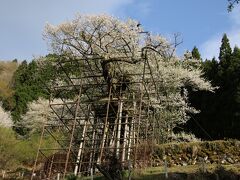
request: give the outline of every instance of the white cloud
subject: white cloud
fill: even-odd
[[[226,33],[230,41],[231,47],[234,48],[234,46],[240,46],[240,15],[239,10],[240,12],[240,7],[236,8],[234,11],[229,14],[229,17],[232,23],[232,25],[230,29],[225,32],[218,32],[212,37],[201,45],[200,48],[200,49],[202,53],[202,57],[205,59],[210,59],[214,57],[218,58],[220,45],[221,45],[221,40],[224,33]]]

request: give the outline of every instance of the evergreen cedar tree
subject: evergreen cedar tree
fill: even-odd
[[[219,60],[216,60],[216,58],[202,62],[202,66],[204,73],[205,78],[206,78],[212,82],[213,86],[219,86],[215,93],[207,92],[206,91],[190,92],[190,101],[194,107],[201,110],[201,113],[193,115],[190,121],[188,121],[185,127],[187,131],[191,131],[199,137],[207,139],[239,138],[240,138],[240,72],[240,49],[236,46],[232,52],[230,45],[229,40],[226,34],[224,34],[222,40],[219,55]],[[202,128],[204,129],[199,128],[199,124]]]
[[[39,97],[48,98],[49,94],[45,86],[46,83],[50,81],[53,77],[52,75],[54,70],[51,68],[53,67],[48,64],[44,66],[46,67],[43,67],[44,71],[38,66],[36,61],[34,59],[32,62],[28,63],[27,61],[23,61],[18,67],[13,76],[12,84],[12,88],[14,91],[13,95],[6,100],[5,101],[4,100],[2,105],[4,109],[11,112],[12,119],[15,124],[15,125],[20,121],[22,120],[22,115],[24,115],[28,110],[28,104],[33,101],[36,101]],[[19,134],[23,135],[28,131],[24,128],[22,128],[16,127],[15,129]],[[52,57],[49,55],[51,57],[48,57],[50,62]]]
[[[195,45],[194,47],[191,53],[192,53],[192,57],[195,59],[200,60],[201,58],[201,56],[197,47]]]

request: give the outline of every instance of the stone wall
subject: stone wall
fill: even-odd
[[[234,140],[225,141],[219,140],[221,141],[209,141],[182,143],[172,143],[161,145],[157,145],[153,147],[153,153],[151,158],[152,162],[151,161],[152,166],[160,166],[164,165],[164,162],[167,161],[168,166],[173,166],[178,165],[182,166],[193,165],[203,163],[210,164],[235,164],[240,163],[240,141]]]

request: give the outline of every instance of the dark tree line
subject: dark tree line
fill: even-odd
[[[235,138],[240,138],[240,50],[237,46],[232,50],[230,45],[229,40],[226,34],[224,34],[222,39],[222,43],[220,49],[218,60],[215,58],[202,62],[202,66],[204,73],[205,78],[211,81],[214,86],[219,88],[214,93],[202,91],[194,92],[190,92],[190,101],[196,108],[201,110],[201,113],[192,116],[191,120],[187,124],[185,127],[188,131],[191,131],[201,138],[212,139]]]

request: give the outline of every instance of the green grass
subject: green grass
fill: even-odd
[[[132,175],[132,180],[152,180],[156,179],[157,180],[166,179],[165,176],[165,171],[164,167],[154,167],[150,168],[135,170]],[[171,180],[171,177],[178,177],[181,179],[183,179],[189,177],[189,175],[200,174],[201,170],[201,166],[199,165],[191,165],[187,166],[178,166],[167,168],[168,174]],[[231,171],[240,176],[240,165],[223,165],[224,169],[227,171]],[[205,166],[207,172],[210,173],[214,173],[214,172],[219,166],[216,164],[211,164]],[[99,175],[93,177],[94,180],[101,180],[105,179],[103,176]],[[85,177],[80,179],[89,180],[92,178],[90,177]],[[127,175],[125,175],[125,179],[127,179]]]

